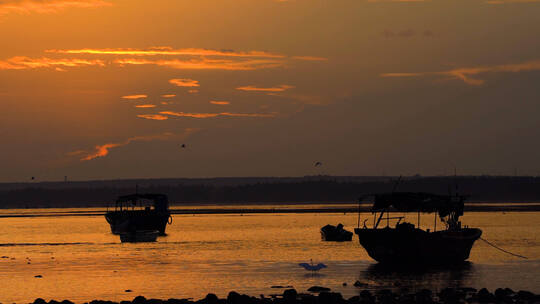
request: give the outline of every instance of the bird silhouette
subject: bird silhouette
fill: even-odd
[[[185,149],[186,148],[186,144],[181,144],[181,148]]]
[[[302,267],[307,270],[314,272],[321,270],[319,269],[327,268],[326,264],[320,263],[316,264],[318,265],[314,265],[312,259],[311,259],[309,264],[307,263],[299,263],[298,265]]]
[[[322,166],[322,162],[319,161],[315,162],[315,166],[314,164],[315,167]]]

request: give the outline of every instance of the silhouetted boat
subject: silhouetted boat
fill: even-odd
[[[451,264],[467,260],[474,242],[481,236],[482,230],[475,228],[462,227],[459,218],[463,213],[465,196],[447,196],[422,193],[398,192],[396,193],[380,194],[374,195],[374,204],[371,213],[380,213],[372,228],[366,227],[365,222],[363,228],[356,228],[355,232],[359,237],[360,244],[364,247],[370,257],[381,263],[388,264],[404,263],[425,264]],[[420,212],[428,213],[437,212],[441,220],[446,226],[443,230],[437,231],[423,230],[410,223],[401,223],[402,217],[388,217],[391,210],[403,212],[418,212],[418,227],[420,223]],[[386,212],[387,227],[382,228],[378,227]],[[390,227],[390,219],[399,219],[395,227]],[[434,230],[436,230],[437,214],[435,220]]]
[[[168,199],[166,195],[160,194],[131,194],[133,195],[120,196],[116,201],[114,211],[108,211],[105,215],[106,220],[110,224],[111,230],[113,234],[131,233],[135,231],[158,231],[160,235],[165,235],[165,230],[167,223],[172,223],[172,219],[170,215]]]
[[[121,242],[155,242],[157,238],[160,233],[158,230],[152,230],[148,231],[142,230],[138,230],[140,231],[136,231],[126,232],[120,233],[120,238]]]
[[[327,241],[337,241],[335,242],[351,241],[353,236],[353,233],[344,229],[343,230],[343,226],[341,223],[336,226],[330,225],[326,225],[320,229],[322,240]]]

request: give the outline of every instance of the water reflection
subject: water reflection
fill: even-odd
[[[460,287],[466,287],[470,282],[471,277],[474,276],[475,270],[474,264],[470,262],[462,262],[464,263],[450,265],[427,267],[406,265],[398,266],[392,265],[372,264],[360,273],[360,281],[366,283],[372,288],[380,289],[385,288],[398,290],[407,289],[414,292],[421,289],[440,290],[447,287],[457,288]]]

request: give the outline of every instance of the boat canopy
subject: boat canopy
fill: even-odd
[[[459,216],[463,215],[465,197],[459,196],[440,195],[420,192],[395,192],[391,193],[374,194],[374,203],[372,208],[372,212],[376,212],[383,211],[392,206],[398,211],[403,212],[422,212],[429,213],[438,212],[440,217],[445,217],[451,214]]]
[[[139,200],[149,200],[153,201],[155,209],[158,210],[167,210],[168,208],[168,198],[166,195],[162,194],[152,194],[146,193],[148,194],[134,194],[122,196],[117,197],[116,203],[135,202]]]

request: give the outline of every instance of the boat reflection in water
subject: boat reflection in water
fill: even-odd
[[[167,223],[172,223],[172,219],[170,215],[169,205],[167,196],[163,194],[131,194],[133,195],[120,196],[116,201],[114,211],[108,211],[105,215],[106,220],[110,224],[111,230],[113,234],[126,234],[125,238],[136,238],[137,231],[141,235],[140,238],[146,239],[147,234],[142,232],[156,231],[161,235],[165,235],[165,230]]]
[[[419,265],[448,264],[461,263],[469,258],[470,251],[474,243],[482,234],[481,229],[462,227],[459,218],[463,213],[465,196],[447,196],[424,193],[396,192],[394,193],[378,194],[374,195],[374,202],[371,213],[380,213],[372,228],[366,227],[366,219],[363,228],[356,228],[355,232],[359,237],[359,242],[365,249],[370,257],[381,263],[388,264],[399,264],[410,263]],[[438,215],[445,226],[443,230],[437,231],[423,230],[419,228],[420,220],[420,212],[429,213],[435,213],[435,229]],[[418,227],[410,223],[401,223],[402,217],[389,217],[390,211],[409,212],[418,212]],[[382,219],[386,213],[386,227],[379,228]],[[390,228],[390,219],[398,219],[396,226]]]
[[[452,265],[441,265],[426,267],[420,267],[417,265],[409,264],[399,266],[380,263],[370,265],[365,270],[360,273],[360,281],[365,282],[370,286],[379,289],[407,289],[412,292],[414,292],[425,289],[436,291],[446,288],[461,288],[468,287],[475,272],[474,264],[466,261]]]

